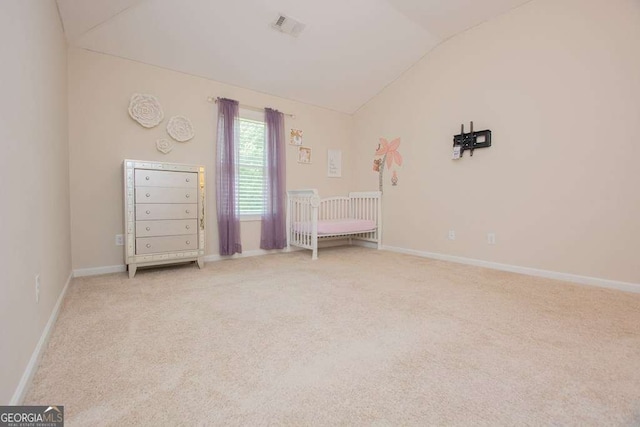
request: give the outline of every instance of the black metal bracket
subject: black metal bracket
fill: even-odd
[[[469,133],[464,133],[464,124],[461,125],[461,133],[453,136],[453,146],[460,146],[460,157],[462,157],[465,150],[469,150],[472,157],[473,155],[473,151],[478,148],[485,148],[491,146],[491,130],[473,131],[473,120],[470,125],[471,128]]]

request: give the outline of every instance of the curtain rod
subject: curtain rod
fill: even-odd
[[[240,104],[239,107],[255,111],[263,112],[265,110],[262,108],[256,107]],[[207,99],[208,102],[213,103],[218,103],[218,99],[217,97],[209,96]],[[291,119],[295,119],[297,117],[293,114],[285,113],[283,113],[284,115],[293,118]]]

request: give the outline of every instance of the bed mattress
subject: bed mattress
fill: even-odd
[[[318,221],[318,235],[329,235],[352,234],[362,232],[374,231],[376,228],[375,222],[371,220],[353,219],[341,219],[337,220],[326,220]],[[307,233],[311,232],[311,222],[299,222],[294,224],[294,228],[296,232]]]

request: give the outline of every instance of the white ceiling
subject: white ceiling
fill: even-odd
[[[355,111],[443,40],[528,1],[522,0],[238,0],[57,0],[68,41],[72,45],[143,62],[216,80],[222,82],[347,113]],[[270,26],[280,12],[307,24],[305,29],[297,39],[275,31]]]

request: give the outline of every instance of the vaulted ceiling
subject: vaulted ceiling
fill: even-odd
[[[238,0],[57,0],[67,39],[71,45],[196,75],[222,82],[347,113],[355,111],[442,41],[456,34],[529,1],[525,0]],[[280,14],[284,14],[307,25],[297,38],[272,30],[271,24]]]

